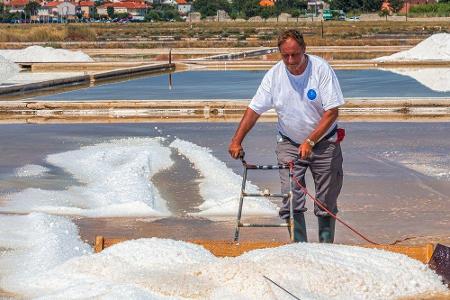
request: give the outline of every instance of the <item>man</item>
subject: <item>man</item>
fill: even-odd
[[[254,125],[262,113],[272,108],[276,110],[278,116],[277,131],[278,129],[276,153],[279,164],[294,163],[293,175],[305,187],[305,172],[309,166],[316,186],[316,197],[329,210],[334,214],[338,213],[337,204],[337,198],[341,190],[343,177],[342,164],[342,155],[337,134],[337,127],[338,107],[344,104],[343,96],[336,75],[329,65],[321,58],[305,53],[306,47],[301,33],[295,30],[286,30],[278,36],[278,45],[282,59],[267,72],[243,117],[229,146],[229,153],[235,160],[243,149],[241,145],[246,135]],[[294,241],[301,242],[307,242],[307,235],[304,215],[305,209],[305,193],[293,182],[294,228]],[[335,220],[326,212],[315,204],[314,213],[318,217],[319,229],[319,241],[330,243],[334,242]],[[280,170],[281,188],[282,193],[288,193],[290,189],[289,184],[289,169]],[[283,202],[279,212],[280,217],[288,222],[289,214],[289,205],[287,197]]]

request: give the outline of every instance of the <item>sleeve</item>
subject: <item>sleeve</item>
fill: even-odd
[[[272,84],[272,70],[269,70],[265,75],[256,93],[249,104],[249,108],[255,112],[260,115],[268,110],[272,108],[273,105],[271,88]]]
[[[323,73],[320,81],[321,85],[322,103],[323,109],[326,111],[339,106],[343,105],[345,102],[338,80],[336,75],[332,68],[328,64]]]

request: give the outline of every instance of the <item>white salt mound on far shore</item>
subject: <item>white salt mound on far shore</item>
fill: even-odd
[[[411,49],[393,54],[389,56],[385,56],[374,59],[374,61],[401,61],[424,60],[450,60],[450,34],[446,33],[438,33],[440,34],[435,34],[424,40]]]
[[[81,51],[73,51],[62,49],[55,49],[51,47],[31,46],[24,49],[16,50],[0,50],[0,55],[11,61],[16,62],[93,62],[94,60],[89,56]]]
[[[1,83],[13,77],[19,73],[20,69],[15,63],[5,58],[1,55],[0,56],[0,83]]]

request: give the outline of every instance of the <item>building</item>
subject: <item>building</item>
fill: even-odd
[[[409,12],[410,8],[417,5],[421,5],[434,4],[440,1],[436,0],[405,0],[402,8],[400,11],[400,13],[404,13]]]
[[[165,5],[177,6],[177,1],[175,0],[159,0],[160,4]]]
[[[405,14],[405,13],[410,11],[411,7],[418,5],[422,5],[433,4],[440,2],[437,0],[405,0],[403,6],[400,10],[399,12]],[[392,14],[392,8],[391,10],[390,4],[388,0],[387,0],[382,3],[381,10],[388,10],[390,14],[391,12]]]
[[[177,4],[177,9],[180,15],[186,15],[190,13],[192,9],[192,5],[185,0],[176,0]]]
[[[307,9],[312,12],[315,12],[316,15],[319,12],[323,11],[323,9],[327,9],[329,8],[329,4],[321,0],[316,0],[318,1],[312,0],[308,0],[307,5]]]
[[[98,7],[97,8],[97,13],[101,16],[108,16],[107,10],[109,6],[114,8],[114,13],[126,13],[131,16],[145,16],[149,7],[148,5],[142,2],[123,1],[125,2],[110,2]]]
[[[84,18],[92,18],[95,14],[96,11],[95,4],[93,1],[80,1],[78,4],[79,8],[81,13]]]
[[[9,7],[9,11],[10,13],[23,12],[25,7],[29,2],[29,0],[10,0],[4,2],[4,5]]]
[[[77,7],[74,3],[70,2],[59,2],[57,6],[56,5],[57,15],[64,18],[74,17],[76,15],[77,11]]]

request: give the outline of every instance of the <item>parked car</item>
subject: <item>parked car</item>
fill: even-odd
[[[360,17],[358,16],[353,16],[346,19],[349,21],[360,21]]]

